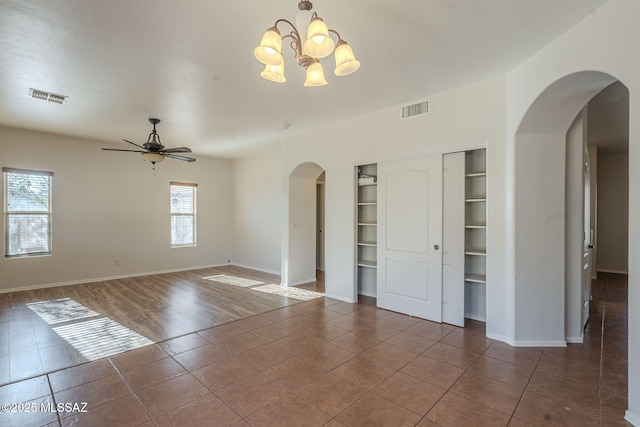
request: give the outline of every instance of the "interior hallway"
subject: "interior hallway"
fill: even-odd
[[[465,329],[430,322],[376,308],[369,300],[354,305],[321,297],[298,303],[292,298],[277,301],[285,306],[265,310],[258,314],[68,368],[0,386],[0,402],[31,403],[40,410],[42,403],[87,403],[86,412],[60,412],[0,413],[1,426],[202,425],[313,425],[458,426],[462,425],[501,426],[553,425],[564,426],[629,425],[623,420],[627,388],[627,276],[604,274],[593,282],[593,305],[584,343],[561,348],[516,348],[485,338],[484,324],[470,321]],[[174,319],[189,309],[186,305],[161,304],[164,319]],[[33,324],[39,317],[17,309],[19,297],[13,294],[11,311],[6,306],[7,296],[1,297],[3,312],[28,314]],[[251,298],[250,286],[220,284],[224,290],[229,286]],[[190,285],[184,278],[169,284],[183,290]],[[133,314],[127,325],[135,330],[139,314]],[[40,351],[37,340],[32,351]],[[68,287],[73,293],[82,288]],[[36,292],[39,298],[48,290]],[[118,313],[104,312],[108,317]]]

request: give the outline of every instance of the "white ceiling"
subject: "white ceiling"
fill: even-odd
[[[332,122],[420,99],[440,91],[499,75],[507,72],[604,4],[608,0],[421,0],[407,1],[375,0],[314,0],[314,10],[352,46],[362,66],[355,74],[340,78],[333,75],[332,57],[322,60],[329,85],[318,88],[303,88],[304,72],[295,62],[293,53],[283,46],[288,83],[278,84],[263,80],[259,74],[263,67],[252,55],[264,31],[280,17],[295,21],[298,0],[231,1],[211,0],[0,0],[0,124],[119,143],[124,138],[143,144],[151,128],[146,118],[157,117],[163,120],[157,128],[166,147],[190,146],[196,154],[238,158],[265,144],[279,141],[284,134],[300,132]],[[29,87],[70,96],[65,106],[46,102],[28,97]],[[291,125],[288,130],[281,129],[284,122]]]

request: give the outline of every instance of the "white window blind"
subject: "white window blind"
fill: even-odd
[[[52,172],[26,170],[3,167],[5,203],[5,258],[44,255],[51,255],[51,233],[52,221],[51,198]]]
[[[196,192],[197,184],[172,182],[170,183],[171,201],[171,246],[175,247],[186,246],[192,246],[196,244]]]

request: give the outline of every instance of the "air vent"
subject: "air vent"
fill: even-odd
[[[29,90],[29,96],[46,101],[60,104],[64,104],[68,97],[63,95],[56,94],[40,90],[31,88]]]
[[[429,113],[429,100],[423,102],[403,107],[402,110],[402,118],[407,118],[415,116]]]

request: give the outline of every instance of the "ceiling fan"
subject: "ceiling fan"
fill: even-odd
[[[195,158],[178,155],[174,153],[191,153],[191,149],[187,147],[165,148],[160,141],[160,137],[156,130],[156,126],[160,121],[160,119],[154,118],[148,118],[149,122],[153,125],[153,129],[148,138],[147,142],[142,145],[123,139],[126,142],[142,149],[142,150],[113,149],[109,148],[102,148],[102,150],[111,151],[121,151],[142,153],[143,159],[149,161],[153,164],[163,161],[165,157],[190,162],[195,162]]]

